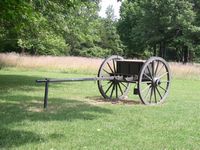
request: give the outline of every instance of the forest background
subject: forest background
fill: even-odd
[[[114,15],[114,10],[112,6],[108,6],[106,13],[106,18],[103,18],[98,15],[100,8],[100,0],[66,0],[68,1],[54,0],[0,0],[0,52],[14,52],[33,55],[54,55],[61,56],[65,55],[93,57],[105,57],[109,55],[121,55],[127,58],[147,58],[151,56],[160,56],[168,60],[182,62],[200,62],[200,0],[123,0],[120,10],[120,17],[118,20]]]

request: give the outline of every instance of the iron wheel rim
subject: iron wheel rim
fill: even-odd
[[[171,74],[170,69],[167,62],[163,59],[159,57],[152,57],[148,60],[147,60],[141,69],[138,82],[139,96],[142,102],[143,103],[147,105],[156,105],[162,103],[166,100],[166,98],[169,93],[170,84],[171,80]]]
[[[129,91],[130,83],[121,82],[117,80],[113,79],[115,80],[99,80],[98,83],[98,87],[101,94],[105,99],[111,99],[109,100],[120,99],[124,99]],[[114,55],[105,59],[101,65],[99,69],[98,76],[99,77],[106,77],[117,76],[116,71],[117,73],[117,66],[116,61],[119,60],[123,60],[123,57],[115,55]]]

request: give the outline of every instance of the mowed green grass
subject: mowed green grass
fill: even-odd
[[[84,82],[72,83],[50,84],[48,109],[44,110],[43,107],[44,85],[35,83],[35,80],[46,77],[86,77],[95,75],[61,73],[48,71],[45,72],[33,70],[3,69],[0,72],[0,149],[67,149],[118,149],[122,150],[129,149],[183,149],[200,149],[200,80],[185,79],[173,78],[171,88],[170,95],[164,104],[157,106],[146,106],[139,103],[139,97],[129,97],[135,100],[116,103],[104,102],[99,94],[96,82]]]

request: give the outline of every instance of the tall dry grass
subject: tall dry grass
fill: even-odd
[[[178,63],[171,62],[169,63],[172,74],[172,76],[176,77],[189,78],[196,78],[200,79],[200,64],[190,63],[186,64]]]
[[[63,57],[49,56],[33,56],[21,55],[14,53],[0,53],[0,66],[8,67],[25,68],[37,69],[38,68],[48,69],[66,71],[79,70],[84,71],[90,73],[97,73],[98,70],[101,63],[102,63],[103,59],[95,58],[76,57],[70,56]],[[186,78],[184,77],[191,78],[196,77],[200,78],[200,64],[188,64],[184,65],[180,63],[175,63],[171,62],[170,65],[171,70],[174,77],[181,77]]]
[[[41,69],[41,68],[45,69],[60,70],[64,71],[71,70],[84,70],[87,72],[93,72],[98,70],[98,68],[102,62],[103,60],[104,59],[92,58],[79,57],[67,56],[58,57],[54,56],[37,56],[21,55],[14,53],[0,53],[0,66],[7,67],[26,68]]]

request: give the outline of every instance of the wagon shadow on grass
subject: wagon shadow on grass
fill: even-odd
[[[49,104],[48,109],[44,110],[43,107],[43,94],[41,96],[41,90],[44,87],[36,85],[34,82],[38,77],[31,76],[9,75],[0,75],[1,86],[0,91],[0,138],[0,147],[7,149],[21,146],[30,143],[41,143],[45,141],[47,137],[45,137],[38,133],[33,131],[26,130],[28,125],[24,122],[28,121],[33,126],[38,125],[37,122],[39,121],[44,123],[48,121],[59,121],[70,122],[78,120],[86,121],[93,120],[103,117],[107,114],[112,114],[112,110],[96,106],[82,100],[75,99],[59,98],[55,97],[49,99]],[[30,96],[25,92],[31,92],[29,91],[38,92],[39,96]],[[49,138],[55,138],[61,135],[49,135]],[[19,94],[17,91],[15,95],[12,91],[16,91],[16,90],[25,91]]]
[[[13,147],[14,148],[15,148],[24,144],[29,143],[35,143],[39,142],[37,143],[44,141],[44,138],[39,135],[29,131],[17,130],[15,128],[15,130],[5,127],[1,127],[0,125],[0,147],[3,148],[8,149]]]
[[[72,122],[76,120],[82,120],[84,121],[93,120],[111,113],[113,112],[111,110],[92,105],[79,100],[69,99],[51,98],[49,101],[49,105],[48,109],[44,110],[43,107],[41,97],[30,97],[21,95],[17,95],[22,99],[26,99],[26,101],[22,101],[20,102],[16,96],[7,96],[5,103],[1,103],[0,106],[1,110],[0,115],[0,148],[6,148],[17,147],[29,143],[40,143],[45,141],[46,137],[45,137],[32,131],[27,131],[23,130],[23,121],[29,121],[34,127],[34,123],[36,126],[38,121],[42,122],[57,121]],[[49,135],[49,138],[56,138],[53,136]],[[13,126],[15,127],[13,130]]]

